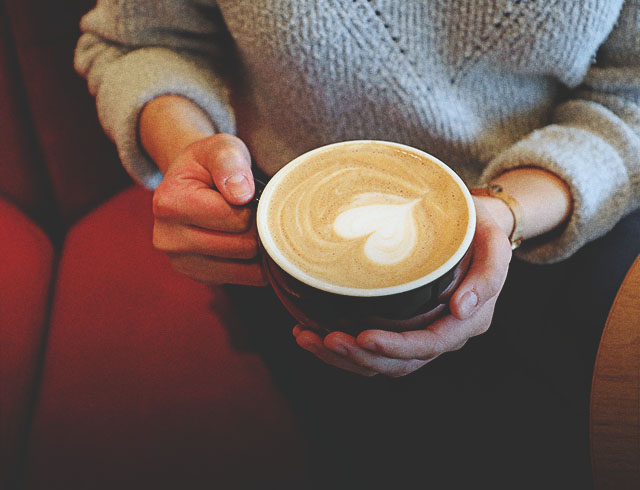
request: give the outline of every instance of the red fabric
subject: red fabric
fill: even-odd
[[[26,489],[55,489],[228,488],[297,488],[301,444],[290,414],[262,363],[254,354],[239,352],[230,347],[224,325],[234,320],[224,295],[174,273],[167,258],[151,247],[151,193],[138,187],[129,189],[96,210],[72,229],[63,250],[56,289],[41,392],[31,436]]]
[[[42,345],[54,254],[50,242],[44,233],[15,207],[0,198],[0,285],[0,373],[0,488],[4,488],[14,476],[24,444],[31,404]]]
[[[13,35],[21,77],[24,82],[24,89],[39,148],[50,178],[52,190],[63,224],[67,225],[131,182],[119,163],[114,147],[101,130],[97,119],[94,100],[88,92],[85,81],[74,72],[73,65],[74,49],[79,36],[79,21],[82,15],[95,5],[95,0],[71,0],[60,3],[42,0],[20,0],[5,3],[9,25]]]
[[[43,168],[37,166],[37,156],[34,150],[33,133],[28,119],[24,94],[14,50],[12,37],[8,24],[2,16],[2,6],[0,5],[0,134],[2,138],[0,146],[0,192],[29,213],[39,215],[45,207],[45,197],[43,181]]]

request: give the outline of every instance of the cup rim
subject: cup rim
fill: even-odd
[[[426,152],[410,146],[395,142],[380,140],[348,140],[329,144],[311,150],[300,155],[285,165],[271,178],[262,192],[257,208],[256,219],[258,234],[262,247],[271,259],[288,274],[301,282],[319,290],[344,296],[367,297],[376,297],[385,296],[407,292],[428,284],[439,278],[455,267],[468,251],[474,236],[476,225],[476,215],[474,202],[468,189],[458,174],[440,160]],[[460,188],[467,204],[468,214],[468,223],[464,237],[455,253],[442,265],[430,273],[417,279],[399,285],[380,288],[358,288],[334,285],[318,279],[300,270],[279,251],[267,227],[266,211],[270,199],[278,183],[291,171],[303,163],[306,159],[315,154],[335,147],[366,144],[377,145],[387,145],[408,152],[416,154],[431,161],[448,173]]]

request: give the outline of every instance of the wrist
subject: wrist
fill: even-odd
[[[474,201],[478,201],[482,203],[501,230],[508,236],[513,232],[514,222],[513,216],[506,203],[501,200],[494,197],[486,196],[473,196]]]
[[[494,219],[507,235],[512,248],[515,249],[520,246],[524,238],[523,231],[525,228],[524,214],[520,204],[513,196],[509,194],[498,184],[491,184],[481,187],[470,189],[472,195],[490,198],[495,202],[489,201],[487,203],[493,212]],[[508,209],[511,220],[505,212],[504,208]],[[499,205],[496,200],[501,202],[503,206]]]
[[[165,173],[171,163],[191,144],[213,134],[214,128],[207,115],[197,106],[189,100],[179,96],[167,95],[154,99],[145,105],[140,116],[139,129],[140,143],[159,168],[161,172]]]
[[[519,203],[524,219],[523,237],[526,239],[540,236],[560,227],[566,222],[571,213],[573,205],[572,198],[568,185],[556,175],[542,169],[529,167],[510,170],[500,175],[491,182],[494,184],[498,184]]]

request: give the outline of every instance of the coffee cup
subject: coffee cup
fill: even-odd
[[[371,140],[357,140],[335,143],[312,150],[292,160],[271,178],[260,195],[256,218],[264,270],[271,285],[283,304],[299,322],[322,333],[338,330],[353,334],[372,328],[400,331],[422,328],[446,311],[448,301],[468,269],[476,219],[474,205],[469,191],[457,174],[440,160],[420,150],[399,143]]]

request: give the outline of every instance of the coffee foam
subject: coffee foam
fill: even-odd
[[[276,175],[261,200],[259,215],[265,213],[266,220],[259,217],[260,236],[270,253],[285,270],[307,283],[327,283],[327,291],[336,288],[379,290],[413,282],[432,273],[452,258],[465,240],[469,241],[469,206],[471,202],[461,190],[459,178],[420,153],[405,150],[392,145],[354,142],[348,145],[334,145],[300,158]]]
[[[416,223],[413,214],[413,209],[420,199],[407,200],[392,194],[372,193],[363,193],[355,196],[352,206],[338,215],[333,223],[333,229],[339,237],[348,240],[367,237],[364,247],[365,256],[374,263],[379,265],[399,263],[408,257],[416,245]]]

